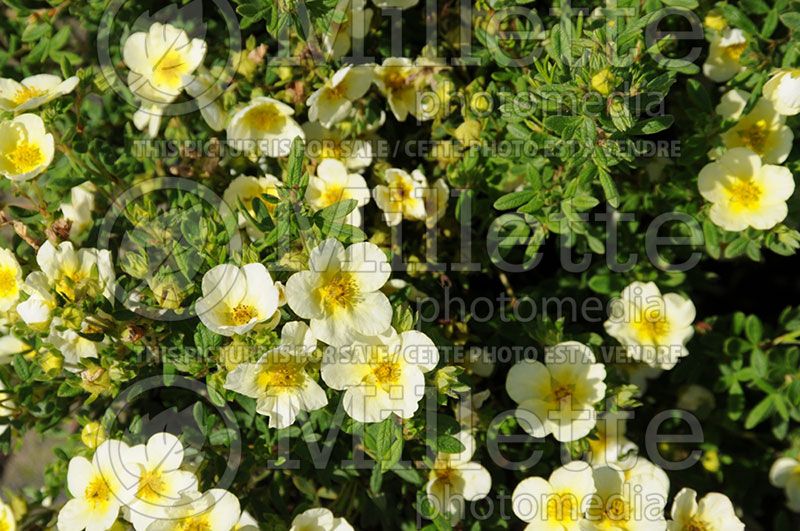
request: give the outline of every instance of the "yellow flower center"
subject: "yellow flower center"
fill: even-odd
[[[742,145],[750,148],[757,153],[763,153],[766,141],[769,135],[769,125],[766,120],[762,119],[752,124],[750,127],[738,132]]]
[[[280,365],[270,366],[265,368],[258,374],[257,381],[259,387],[271,391],[281,391],[301,387],[305,380],[304,375],[303,366],[295,363],[285,363]]]
[[[6,160],[14,167],[16,173],[21,174],[27,173],[33,170],[43,163],[45,159],[42,149],[36,144],[26,141],[22,141],[16,145],[14,149],[5,155]]]
[[[390,186],[390,199],[393,203],[397,203],[402,209],[402,205],[408,201],[415,199],[414,194],[414,185],[410,180],[402,178],[396,178]]]
[[[383,75],[383,80],[385,85],[389,90],[394,91],[402,89],[408,85],[409,79],[405,74],[404,69],[390,67],[387,72]]]
[[[285,115],[281,114],[277,107],[273,104],[265,103],[253,108],[247,112],[243,119],[244,124],[248,127],[257,131],[270,132],[277,132],[282,129],[286,121]]]
[[[378,384],[383,385],[390,385],[395,384],[400,380],[401,369],[399,363],[390,360],[386,360],[379,363],[373,370],[373,374]]]
[[[555,384],[552,389],[553,397],[555,402],[563,402],[568,401],[572,397],[573,391],[573,386],[569,385],[561,384]]]
[[[577,519],[577,509],[578,507],[576,497],[570,493],[558,493],[549,497],[546,505],[546,509],[548,521],[564,522],[565,521],[571,522]]]
[[[349,194],[345,195],[345,188],[337,184],[332,185],[328,185],[322,194],[320,201],[323,206],[329,206],[348,198]]]
[[[322,286],[318,289],[320,299],[322,303],[329,311],[333,311],[344,308],[349,308],[355,305],[359,299],[359,288],[358,284],[353,276],[346,272],[337,272],[326,280]]]
[[[452,484],[455,474],[455,470],[448,466],[439,466],[432,471],[432,478],[443,483]]]
[[[337,159],[341,159],[343,154],[343,150],[341,144],[337,142],[330,139],[326,139],[322,141],[322,146],[320,150],[320,158],[323,159],[330,158]]]
[[[17,283],[16,270],[10,267],[0,267],[0,298],[5,298],[17,296],[19,290]]]
[[[164,494],[166,486],[159,468],[151,470],[144,470],[139,481],[139,487],[137,493],[137,498],[147,501],[155,501],[160,499]]]
[[[757,206],[762,195],[763,191],[759,185],[749,180],[739,180],[729,188],[730,201],[735,205],[745,209],[751,209]]]
[[[684,528],[685,531],[709,531],[709,526],[703,521],[700,518],[696,517],[690,520]]]
[[[206,515],[202,515],[198,516],[190,517],[181,521],[176,527],[177,531],[212,531],[212,527]]]
[[[110,502],[111,494],[111,490],[105,478],[101,475],[97,475],[88,484],[84,492],[84,497],[88,504],[94,509],[104,506]]]
[[[658,308],[650,308],[641,312],[633,324],[639,338],[642,343],[657,345],[661,344],[661,342],[670,331],[670,324],[664,312]]]
[[[615,496],[614,499],[609,501],[606,507],[606,517],[613,522],[626,522],[630,520],[631,516],[631,512],[630,507],[624,500],[619,497]]]
[[[23,86],[22,88],[17,91],[12,100],[13,103],[17,106],[21,105],[34,98],[44,95],[47,91],[32,87]]]
[[[738,61],[743,53],[746,47],[747,43],[738,43],[723,47],[723,53],[729,60],[734,61]]]
[[[244,304],[239,304],[230,310],[229,315],[229,320],[232,325],[239,326],[247,324],[254,318],[258,316],[257,310],[252,306]]]
[[[189,73],[189,65],[182,54],[175,50],[170,50],[160,58],[154,66],[153,80],[156,86],[165,86],[174,89],[181,88],[184,76]]]

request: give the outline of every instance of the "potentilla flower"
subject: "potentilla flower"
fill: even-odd
[[[800,461],[787,457],[780,457],[772,466],[769,473],[770,482],[774,487],[785,489],[787,500],[787,506],[790,510],[800,513]]]
[[[253,263],[238,267],[232,264],[222,264],[214,267],[205,274],[202,281],[203,296],[196,301],[195,310],[200,319],[211,331],[224,336],[247,333],[257,325],[271,318],[278,309],[278,292],[267,269],[261,263]]]
[[[736,515],[733,505],[728,497],[722,494],[713,492],[705,495],[698,503],[696,490],[684,488],[676,494],[671,511],[671,520],[668,525],[668,531],[744,531],[745,525]]]
[[[348,170],[361,172],[372,163],[372,146],[369,141],[361,138],[347,138],[338,127],[327,129],[317,122],[307,122],[302,126],[307,140],[307,154],[312,160],[319,161],[327,159],[334,159],[343,162]]]
[[[88,181],[70,189],[70,203],[61,203],[60,208],[65,219],[71,221],[70,230],[70,238],[74,239],[91,226],[93,222],[93,213],[95,202],[95,194],[97,190],[95,185]]]
[[[63,81],[58,75],[40,74],[25,78],[20,82],[10,79],[0,78],[0,110],[15,113],[26,111],[39,107],[57,98],[73,91],[79,82],[78,76],[73,76]]]
[[[86,338],[81,334],[87,334],[93,332],[92,328],[85,322],[81,323],[81,330],[74,330],[67,325],[60,317],[54,317],[50,324],[50,332],[45,340],[63,355],[65,364],[71,369],[76,369],[81,360],[88,358],[97,358],[99,349],[102,345],[102,342],[97,342]]]
[[[20,266],[14,254],[9,250],[4,248],[0,248],[0,312],[4,312],[10,309],[19,299],[22,282],[22,275]]]
[[[415,66],[412,60],[408,58],[391,57],[384,60],[381,65],[375,67],[375,83],[387,99],[390,109],[398,121],[405,121],[409,114],[418,117],[417,97],[420,86],[419,79],[422,74],[422,68]]]
[[[237,523],[240,516],[240,503],[236,496],[224,489],[211,489],[202,494],[196,493],[185,496],[173,506],[166,509],[164,516],[160,519],[153,522],[147,527],[147,531],[177,531],[198,530],[231,531]]]
[[[353,531],[353,527],[343,518],[339,517],[335,517],[331,511],[325,508],[313,508],[305,511],[294,518],[289,531]]]
[[[522,520],[528,523],[525,531],[536,531],[544,529],[576,531],[582,527],[584,513],[592,499],[595,492],[595,486],[591,467],[583,461],[573,461],[553,471],[548,480],[540,477],[527,478],[518,484],[512,495],[512,505],[514,513]]]
[[[294,110],[289,106],[277,100],[266,97],[257,97],[233,115],[227,127],[227,140],[234,147],[241,150],[271,157],[282,157],[288,155],[291,148],[292,141],[296,138],[304,139],[305,135],[302,129],[293,118]]]
[[[352,107],[352,102],[364,96],[369,89],[373,79],[373,67],[365,65],[355,66],[347,65],[340,69],[320,88],[310,95],[306,103],[309,107],[308,114],[310,120],[320,122],[324,127],[329,128],[335,123],[345,118]]]
[[[112,303],[115,277],[110,251],[91,248],[83,248],[76,251],[71,242],[61,242],[58,247],[53,246],[49,240],[42,245],[37,253],[37,263],[55,291],[68,300],[73,302],[84,297],[93,298],[101,294]]]
[[[14,513],[10,506],[1,501],[0,502],[0,529],[3,529],[5,531],[16,531],[16,519]]]
[[[323,358],[321,373],[323,381],[331,388],[345,391],[343,402],[345,411],[354,419],[360,422],[380,422],[394,413],[402,418],[411,418],[417,409],[419,400],[424,396],[425,381],[424,374],[434,369],[438,362],[439,356],[437,348],[427,336],[417,331],[408,331],[398,334],[391,328],[387,333],[380,336],[357,338],[346,346],[329,348]]]
[[[391,326],[392,309],[388,299],[380,290],[390,276],[390,268],[385,254],[375,245],[367,242],[354,244],[345,249],[341,243],[333,239],[326,239],[310,252],[308,270],[296,273],[289,278],[285,290],[288,306],[301,318],[310,320],[311,330],[318,339],[330,345],[339,346],[345,344],[359,334],[371,336],[383,333]]]
[[[426,207],[426,191],[428,186],[426,177],[418,170],[413,170],[410,176],[406,171],[396,168],[388,168],[384,174],[385,184],[376,186],[374,192],[376,205],[383,211],[386,223],[390,226],[398,225],[403,219],[419,221],[425,220],[427,216]]]
[[[788,212],[786,202],[794,191],[794,182],[791,172],[785,167],[773,165],[764,165],[757,154],[746,148],[735,148],[725,152],[718,161],[707,164],[700,172],[698,184],[701,195],[712,204],[709,213],[710,220],[727,231],[742,231],[749,227],[761,230],[768,230],[784,220]]]
[[[568,341],[546,349],[545,358],[547,365],[528,359],[520,361],[509,371],[506,383],[506,389],[509,395],[518,405],[516,415],[523,429],[535,437],[542,438],[551,433],[558,441],[565,442],[580,439],[588,435],[596,423],[595,405],[605,397],[606,387],[605,381],[606,371],[604,365],[596,362],[595,356],[589,347],[578,342]]]
[[[785,117],[777,112],[770,100],[760,98],[750,113],[739,118],[737,123],[722,134],[723,143],[727,149],[742,147],[748,148],[759,155],[765,163],[781,163],[787,158],[792,148],[794,136],[791,130],[785,123]]]
[[[476,439],[468,432],[462,431],[455,436],[465,447],[464,451],[455,454],[438,452],[433,467],[429,474],[429,480],[426,486],[426,492],[431,504],[441,513],[451,515],[454,520],[459,520],[463,517],[465,509],[465,502],[475,501],[486,497],[491,489],[491,475],[480,463],[470,461],[476,449]]]
[[[145,103],[163,104],[172,102],[193,79],[193,73],[202,64],[206,51],[206,43],[200,39],[189,39],[187,33],[171,25],[154,22],[146,32],[137,32],[130,35],[123,45],[123,60],[129,69],[128,82],[131,90]]]
[[[629,477],[619,468],[612,464],[594,469],[593,473],[596,495],[587,508],[584,522],[581,529],[586,531],[593,530],[621,529],[633,531],[640,530],[664,530],[666,526],[664,510],[667,501],[668,491],[663,490],[663,485],[657,476],[649,474],[637,474]]]
[[[331,55],[333,59],[339,59],[343,57],[349,52],[353,42],[362,41],[370,27],[373,14],[372,9],[366,7],[366,0],[352,0],[337,3],[337,10],[342,18],[334,16],[331,22],[330,29],[323,35],[323,43],[325,52]],[[337,18],[342,21],[336,23]]]
[[[450,195],[450,190],[445,179],[441,178],[434,182],[432,187],[426,188],[424,196],[425,200],[426,220],[426,226],[430,228],[434,227],[441,218],[445,215]]]
[[[625,437],[626,427],[626,420],[621,414],[608,411],[598,417],[596,438],[587,438],[591,452],[589,461],[593,466],[610,465],[619,465],[623,460],[626,464],[629,460],[628,456],[632,459],[637,459],[632,454],[638,450],[638,446]]]
[[[282,329],[280,346],[267,352],[255,363],[242,363],[227,375],[225,388],[256,399],[256,413],[269,416],[269,427],[284,428],[291,425],[300,411],[313,411],[323,407],[328,403],[325,392],[306,370],[316,346],[316,340],[307,325],[302,322],[288,322]]]
[[[257,216],[253,204],[253,200],[258,199],[262,200],[268,212],[273,213],[276,205],[262,199],[264,195],[279,197],[278,189],[284,184],[277,177],[268,174],[263,177],[239,176],[233,180],[223,194],[223,200],[234,211],[239,211],[243,206],[252,217]],[[249,236],[253,239],[260,237],[262,233],[248,218],[244,213],[238,212],[238,222],[240,228],[245,228]]]
[[[359,174],[349,173],[343,163],[335,159],[323,159],[316,169],[316,175],[310,178],[305,195],[306,202],[316,211],[325,208],[343,200],[352,199],[356,200],[358,206],[344,218],[345,222],[352,225],[361,226],[361,215],[360,208],[368,203],[370,199],[370,190],[364,178]]]
[[[738,120],[746,106],[750,95],[748,92],[737,89],[732,89],[724,94],[720,99],[720,103],[715,107],[715,112],[723,118],[733,120]]]
[[[59,531],[99,531],[110,528],[116,520],[122,507],[129,502],[133,495],[132,487],[137,481],[136,471],[131,466],[131,450],[125,443],[115,440],[108,440],[98,446],[91,461],[81,456],[73,457],[69,463],[67,475],[67,485],[69,493],[72,497],[59,512],[57,524]]]
[[[22,320],[29,326],[35,329],[45,329],[51,320],[52,312],[57,307],[57,299],[51,289],[50,282],[45,273],[40,271],[34,271],[28,275],[22,288],[24,292],[28,294],[28,298],[16,306],[16,310]]]
[[[41,118],[33,114],[23,114],[12,119],[0,123],[0,174],[14,181],[27,181],[44,172],[53,160],[55,150],[54,137],[46,131],[44,123]]]
[[[681,357],[689,355],[685,345],[693,335],[694,331],[692,324],[696,315],[695,307],[691,300],[674,293],[661,294],[659,288],[652,282],[633,282],[622,291],[620,298],[612,301],[610,319],[604,323],[606,332],[626,347],[626,354],[635,361],[643,362],[654,368],[671,369]]]
[[[747,45],[747,38],[741,29],[729,28],[718,34],[713,35],[707,59],[703,66],[703,73],[710,79],[716,82],[726,82],[742,70],[740,58]]]
[[[136,472],[138,479],[133,489],[133,497],[128,504],[130,520],[136,531],[143,531],[153,522],[165,516],[167,509],[181,502],[183,495],[197,491],[197,478],[190,472],[180,470],[184,457],[184,449],[179,439],[170,433],[162,432],[151,436],[145,445],[138,445],[131,448],[131,461],[126,465],[139,468]]]
[[[6,392],[5,384],[0,381],[0,417],[10,417],[14,412],[14,405],[11,393]],[[2,501],[0,501],[0,524],[4,523],[4,518],[9,517],[2,508]],[[0,435],[4,434],[9,428],[11,424],[4,423],[0,425]],[[11,520],[13,523],[13,514],[11,514]],[[0,529],[3,529],[1,525]]]
[[[800,113],[800,69],[787,69],[776,72],[768,82],[763,86],[763,93],[764,97],[771,101],[778,112],[783,115],[790,116]]]

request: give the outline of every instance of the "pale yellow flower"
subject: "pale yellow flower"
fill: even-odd
[[[4,248],[0,248],[0,312],[5,312],[15,304],[19,299],[22,283],[22,275],[20,266],[14,254],[9,250]]]
[[[39,116],[32,114],[22,114],[12,119],[0,123],[0,174],[14,181],[27,181],[37,176],[45,171],[53,160],[55,149],[54,137],[46,131],[44,123]]]
[[[786,202],[794,191],[794,182],[791,172],[785,167],[773,165],[764,165],[757,154],[746,148],[734,148],[727,151],[715,162],[709,163],[701,170],[698,185],[701,195],[712,204],[709,213],[710,220],[727,231],[742,231],[750,227],[760,230],[768,230],[784,220],[788,212]]]
[[[310,252],[308,270],[296,273],[289,278],[285,288],[286,298],[289,306],[299,317],[310,320],[310,327],[316,337],[327,344],[337,346],[346,344],[358,334],[373,336],[383,333],[390,327],[392,311],[388,298],[380,290],[389,278],[390,270],[386,255],[373,243],[358,243],[345,248],[341,243],[333,239],[326,239]]]
[[[668,531],[744,531],[745,525],[736,515],[734,507],[729,498],[723,494],[714,492],[706,494],[698,503],[696,491],[688,488],[684,488],[675,495],[671,511],[672,520],[668,525]]]
[[[659,475],[646,473],[628,474],[614,465],[597,467],[593,472],[596,496],[587,508],[584,525],[580,527],[582,531],[602,531],[612,529],[631,531],[646,531],[665,530],[666,524],[664,514],[668,493]]]
[[[383,212],[387,225],[392,226],[399,224],[403,219],[418,221],[425,220],[427,215],[426,210],[426,191],[428,187],[427,180],[420,170],[415,170],[409,175],[406,171],[396,168],[390,168],[385,171],[384,178],[386,184],[377,185],[374,190],[375,201],[377,205]]]
[[[370,190],[364,178],[359,174],[349,173],[343,163],[335,159],[323,159],[317,167],[315,176],[310,177],[305,196],[306,202],[316,211],[325,208],[343,200],[352,199],[357,200],[357,207],[343,219],[346,223],[357,226],[361,225],[361,215],[360,208],[368,203],[370,199]]]
[[[777,112],[770,100],[761,98],[749,113],[738,118],[738,122],[722,134],[722,140],[727,149],[738,147],[746,147],[759,155],[766,164],[778,164],[786,160],[792,148],[794,136],[791,130],[785,123],[785,117]]]
[[[311,508],[294,517],[291,524],[290,531],[353,531],[353,527],[343,518],[339,517],[335,517],[331,511],[325,508]]]
[[[25,78],[20,82],[10,79],[0,78],[0,110],[16,113],[36,108],[49,102],[56,98],[72,92],[78,84],[79,80],[77,76],[73,76],[63,81],[59,76],[47,74],[40,74]]]
[[[384,60],[381,65],[375,67],[375,82],[386,98],[392,112],[399,121],[405,121],[409,114],[416,117],[421,117],[418,111],[418,93],[420,86],[418,80],[423,70],[414,64],[411,59],[391,57]]]
[[[625,346],[627,355],[634,360],[646,363],[652,367],[662,369],[671,369],[681,357],[689,355],[685,345],[694,334],[693,324],[696,314],[693,302],[674,293],[662,294],[656,284],[652,283],[633,282],[623,290],[620,297],[611,303],[611,315],[604,325],[606,332]]]
[[[583,438],[594,428],[596,421],[595,405],[605,397],[606,387],[605,381],[606,371],[604,365],[596,362],[595,356],[589,347],[574,341],[568,341],[547,349],[545,353],[546,366],[538,361],[527,359],[521,361],[512,367],[507,376],[506,389],[510,397],[518,404],[516,415],[522,428],[535,437],[542,438],[551,433],[558,441],[567,442]]]
[[[584,523],[584,514],[595,494],[595,485],[591,467],[583,461],[573,461],[553,471],[547,480],[540,477],[527,478],[518,484],[512,495],[512,505],[514,514],[528,524],[525,531],[551,530],[556,531],[578,531]]]
[[[465,510],[465,502],[475,501],[486,497],[491,489],[491,474],[480,464],[471,460],[476,448],[475,438],[468,432],[462,431],[454,436],[463,444],[465,449],[458,453],[450,453],[438,452],[426,486],[426,494],[431,503],[438,512],[452,516],[450,521],[457,521],[463,517]]]
[[[780,457],[772,466],[769,473],[770,483],[774,486],[785,490],[787,501],[787,507],[794,512],[800,513],[800,461],[789,457]]]
[[[783,115],[790,116],[800,113],[800,69],[797,68],[793,69],[780,70],[772,76],[763,87],[763,93],[764,97],[771,101],[778,112]]]
[[[713,35],[707,60],[703,66],[703,73],[710,79],[716,82],[726,82],[742,70],[740,58],[747,45],[747,39],[744,33],[739,29],[729,28],[718,34]]]
[[[351,108],[353,102],[364,96],[369,89],[373,78],[373,70],[371,66],[365,65],[354,66],[347,65],[340,69],[320,88],[310,95],[307,101],[309,120],[314,121],[319,121],[324,127],[329,128],[335,123],[346,117]]]
[[[256,97],[232,116],[227,126],[227,140],[234,147],[243,151],[271,157],[282,157],[288,155],[294,138],[304,139],[305,135],[302,129],[293,118],[294,110],[289,106],[277,100],[266,97]]]
[[[321,371],[322,380],[331,388],[345,391],[343,402],[346,413],[359,422],[379,422],[386,419],[393,413],[402,418],[411,418],[418,408],[418,404],[424,394],[425,386],[424,374],[434,369],[439,359],[438,350],[428,336],[416,331],[406,331],[398,334],[392,328],[383,335],[357,338],[345,346],[329,348],[324,355]]]
[[[240,267],[230,264],[222,264],[214,267],[205,274],[202,280],[202,288],[203,296],[197,300],[195,307],[197,315],[209,330],[221,335],[228,336],[247,333],[257,325],[273,317],[278,307],[279,294],[267,269],[261,263],[251,263]]]

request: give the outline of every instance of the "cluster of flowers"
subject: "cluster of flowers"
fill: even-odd
[[[212,529],[216,531],[256,531],[258,526],[254,519],[242,509],[236,496],[224,489],[216,488],[202,492],[198,490],[198,481],[193,473],[182,468],[186,466],[184,449],[178,438],[168,432],[161,432],[150,437],[145,444],[130,446],[119,440],[105,440],[96,445],[101,437],[90,438],[90,446],[96,446],[91,460],[79,455],[70,460],[68,470],[68,490],[72,497],[59,512],[57,525],[60,531],[111,529],[121,515],[137,531],[159,531],[197,529]],[[347,531],[353,529],[343,518],[334,518],[328,509],[315,508],[298,515],[292,523],[292,530],[313,528],[328,531]]]
[[[519,482],[512,495],[513,510],[519,518],[528,523],[527,530],[542,529],[557,529],[562,530],[645,529],[677,531],[707,530],[744,531],[744,525],[736,516],[732,503],[724,494],[710,492],[698,502],[696,491],[686,488],[677,493],[672,504],[670,521],[666,521],[664,513],[669,491],[669,479],[662,469],[638,456],[634,465],[627,467],[609,464],[594,467],[582,461],[573,461],[553,471],[549,478],[531,477]]]
[[[735,88],[724,95],[716,111],[729,127],[722,133],[721,138],[725,151],[720,154],[715,150],[710,155],[717,160],[706,165],[699,174],[698,185],[701,196],[711,203],[709,217],[715,224],[728,231],[742,231],[750,227],[760,230],[771,229],[786,218],[788,211],[786,202],[794,191],[795,185],[790,169],[778,165],[786,160],[792,148],[794,138],[791,130],[785,123],[785,118],[800,113],[800,73],[796,70],[780,70],[764,85],[761,97],[750,105],[751,94]],[[748,38],[742,30],[728,27],[723,17],[712,14],[704,22],[713,32],[709,55],[703,69],[706,76],[717,82],[727,82],[743,70],[740,59],[747,46]]]

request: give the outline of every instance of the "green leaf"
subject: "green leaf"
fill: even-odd
[[[731,4],[719,3],[716,6],[730,25],[741,29],[745,32],[751,35],[758,35],[758,29],[749,17],[740,10]]]
[[[495,201],[493,205],[496,210],[508,210],[517,208],[529,202],[536,194],[536,192],[529,190],[522,190],[524,191],[515,192],[502,196]]]
[[[791,30],[796,32],[800,32],[800,13],[796,12],[783,13],[779,18],[785,26]]]
[[[674,121],[674,117],[671,115],[665,115],[652,118],[641,122],[632,127],[629,132],[632,134],[648,135],[660,132],[670,127]]]
[[[766,397],[753,408],[748,415],[745,421],[745,429],[750,430],[772,415],[775,410],[775,403],[774,395],[770,395]]]
[[[441,434],[436,439],[436,450],[439,452],[453,454],[463,452],[465,449],[464,445],[457,439],[451,435]]]
[[[303,140],[299,137],[296,137],[293,141],[290,151],[288,162],[288,174],[285,182],[291,186],[296,185],[300,182],[302,175],[305,147]]]
[[[598,177],[606,199],[611,206],[615,208],[619,206],[619,195],[616,186],[608,172],[604,168],[598,167]]]
[[[383,421],[367,425],[364,431],[364,445],[367,452],[380,466],[383,471],[388,471],[400,460],[402,452],[403,444],[402,429],[393,415]]]
[[[352,212],[358,205],[358,201],[354,199],[345,199],[322,209],[315,214],[316,221],[319,226],[332,223],[336,220],[343,218]]]

